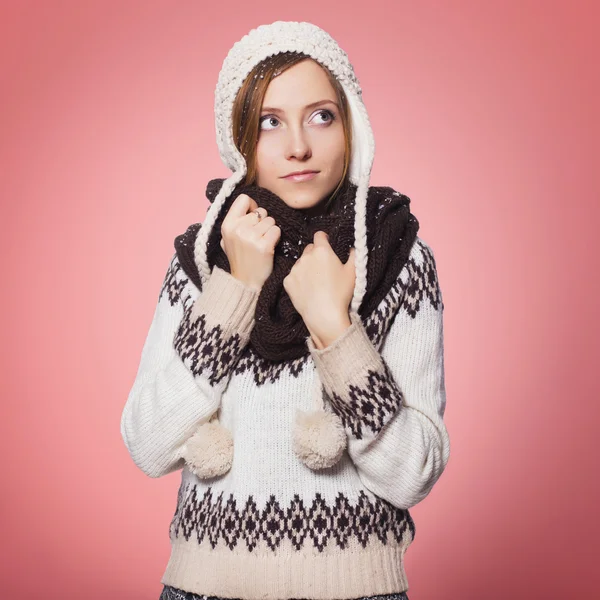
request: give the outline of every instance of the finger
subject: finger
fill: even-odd
[[[264,214],[262,219],[256,222],[253,227],[255,233],[261,235],[265,234],[268,230],[276,224],[274,219],[272,217],[264,216]]]
[[[321,231],[317,231],[314,235],[314,242],[315,246],[328,245],[329,245],[328,236],[327,232]]]
[[[263,207],[258,207],[258,206],[251,212],[255,215],[257,210],[259,215],[260,215],[259,220],[260,218],[259,222],[262,222],[268,215],[267,210]]]
[[[247,194],[241,194],[236,197],[231,206],[227,214],[236,217],[241,217],[245,215],[248,211],[250,205],[253,201]]]
[[[225,250],[224,245],[224,241],[222,237],[220,241],[220,246],[223,250],[224,252]]]
[[[268,230],[263,236],[263,240],[267,242],[272,249],[278,244],[281,237],[281,229],[277,226],[271,226]]]
[[[255,207],[257,208],[251,210],[249,209],[247,213],[240,218],[243,219],[252,225],[255,225],[262,221],[267,215],[266,209],[259,207]]]
[[[312,243],[310,243],[306,245],[304,249],[303,254],[306,254],[310,252],[314,249],[315,245]]]

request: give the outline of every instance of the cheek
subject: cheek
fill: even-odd
[[[343,130],[334,132],[324,140],[322,140],[321,147],[324,157],[328,157],[333,162],[343,161],[345,149],[345,140]]]
[[[266,172],[273,169],[277,156],[277,151],[274,144],[269,144],[268,141],[259,140],[256,153],[256,162],[258,169],[262,170]]]

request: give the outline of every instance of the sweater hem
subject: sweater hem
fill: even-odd
[[[199,547],[196,538],[189,542],[177,537],[172,543],[171,556],[160,583],[201,595],[250,600],[282,600],[295,599],[338,600],[404,592],[409,589],[404,567],[404,555],[407,545],[371,544],[366,548],[356,548],[324,555],[302,553],[271,555],[221,551]]]

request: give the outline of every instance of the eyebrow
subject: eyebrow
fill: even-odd
[[[335,105],[339,109],[338,103],[328,99],[324,99],[326,100],[322,100],[314,102],[305,106],[305,108],[309,109],[320,105],[329,103]],[[261,112],[266,112],[281,113],[285,112],[281,109],[268,107],[263,107]]]

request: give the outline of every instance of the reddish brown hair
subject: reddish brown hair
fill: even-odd
[[[255,184],[257,175],[256,158],[256,147],[260,130],[260,117],[261,109],[268,86],[274,76],[278,75],[298,63],[311,57],[303,53],[297,52],[284,52],[268,57],[256,65],[248,75],[239,90],[234,102],[232,118],[233,124],[233,137],[237,148],[245,158],[247,165],[247,173],[241,185]],[[340,83],[327,67],[318,63],[325,71],[336,93],[340,114],[345,136],[345,152],[343,173],[337,187],[327,201],[326,210],[340,189],[347,183],[352,143],[349,105],[343,89]]]

